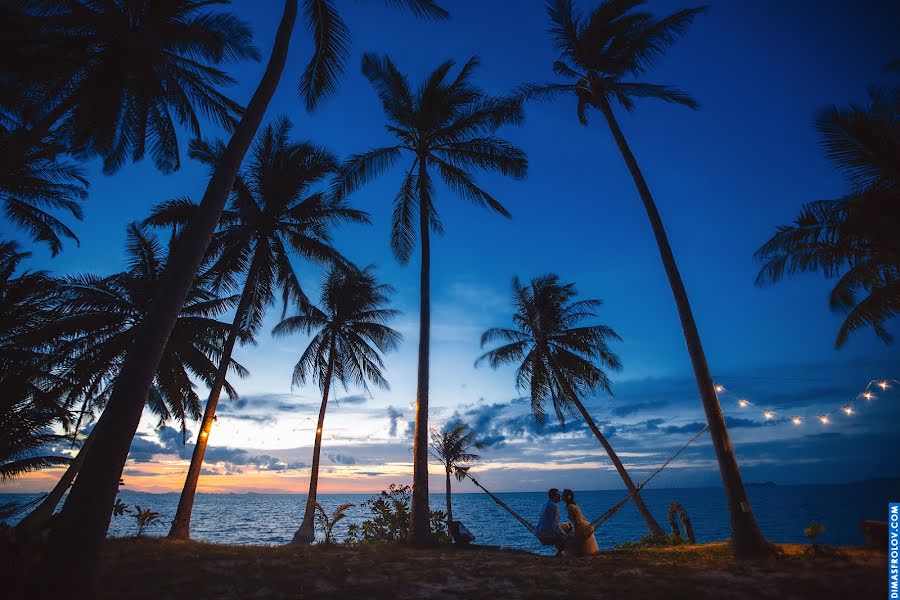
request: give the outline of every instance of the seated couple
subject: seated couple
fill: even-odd
[[[536,535],[543,545],[554,545],[557,549],[557,556],[564,554],[568,556],[584,556],[598,554],[598,548],[593,529],[582,513],[575,501],[574,493],[568,489],[564,490],[561,497],[559,489],[553,488],[548,491],[549,499],[543,509],[537,524]],[[570,522],[560,524],[560,512],[558,504],[561,498],[565,502],[567,514]]]

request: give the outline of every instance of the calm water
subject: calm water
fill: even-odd
[[[813,519],[823,523],[827,530],[820,539],[825,544],[862,544],[864,540],[858,525],[862,519],[886,520],[887,502],[900,500],[900,480],[885,480],[863,484],[759,487],[749,487],[748,492],[761,528],[769,540],[781,542],[806,542],[802,531]],[[192,521],[192,538],[202,541],[238,544],[281,544],[289,541],[301,519],[305,496],[280,494],[198,494]],[[676,501],[684,506],[692,521],[698,542],[721,540],[728,538],[728,516],[722,491],[718,488],[685,488],[681,489],[648,489],[641,493],[665,529],[668,503]],[[462,520],[482,544],[498,545],[548,554],[524,528],[484,494],[454,494],[454,517]],[[630,502],[598,531],[598,542],[602,548],[638,538],[646,532],[646,526]],[[177,506],[178,495],[123,492],[119,496],[129,505],[139,504],[160,512],[168,525]],[[582,510],[588,518],[595,518],[621,499],[625,494],[618,490],[576,492]],[[534,523],[547,495],[536,493],[498,493],[504,501]],[[329,511],[345,502],[359,504],[371,495],[319,495],[320,502]],[[109,532],[113,536],[134,535],[136,525],[130,516],[113,518]],[[357,507],[348,510],[348,517],[337,528],[338,539],[343,539],[348,524],[361,521],[366,515]],[[0,503],[26,500],[35,496],[0,494]],[[433,508],[444,508],[444,496],[435,494],[432,498]],[[149,531],[148,535],[166,535],[168,526],[159,526]]]

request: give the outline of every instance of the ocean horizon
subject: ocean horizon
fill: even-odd
[[[835,545],[862,545],[866,541],[858,525],[863,520],[886,520],[888,503],[900,500],[900,478],[882,478],[853,483],[780,485],[769,482],[747,484],[748,496],[760,527],[769,541],[784,543],[807,543],[803,530],[813,521],[823,524],[826,531],[817,539],[819,543]],[[198,494],[192,518],[192,538],[197,541],[244,545],[277,545],[289,542],[302,517],[306,494],[231,492]],[[722,487],[706,487],[653,488],[642,491],[645,502],[664,529],[668,530],[667,513],[670,502],[677,502],[683,506],[691,520],[698,544],[725,540],[729,537],[729,517]],[[475,534],[477,543],[546,554],[553,550],[539,544],[532,534],[482,492],[453,493],[454,518],[461,520]],[[597,542],[602,549],[638,539],[647,533],[647,527],[632,503],[628,503],[597,531]],[[165,536],[177,506],[178,494],[174,492],[139,492],[124,490],[118,496],[131,507],[137,504],[161,513],[161,523],[145,532],[150,536]],[[370,493],[318,494],[318,500],[328,512],[347,502],[354,505],[334,530],[339,541],[344,540],[349,524],[362,522],[368,515],[360,505],[377,494]],[[620,501],[627,493],[621,489],[605,490],[576,490],[576,499],[586,517],[592,520]],[[546,499],[546,491],[494,493],[531,523],[535,522]],[[126,537],[136,533],[135,519],[127,515],[112,518],[108,532],[111,537]],[[0,503],[28,501],[40,494],[0,494]],[[446,510],[443,493],[431,493],[432,510]]]

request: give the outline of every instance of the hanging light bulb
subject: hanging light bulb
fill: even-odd
[[[794,425],[798,425],[802,424],[802,420],[799,416],[796,416],[792,417],[792,422]]]
[[[740,407],[744,407],[748,406],[749,402],[748,401],[744,399],[740,399],[739,401],[739,405]]]
[[[774,414],[770,411],[766,410],[764,412],[764,418],[767,420],[771,420],[773,417],[774,419]]]
[[[720,385],[715,385],[715,390],[717,393],[721,393],[725,391],[725,390],[724,386]]]
[[[875,398],[874,394],[871,394],[873,393],[867,391],[867,392],[862,393],[861,396],[868,400],[871,400]]]
[[[842,408],[843,412],[849,416],[850,415],[854,414],[854,409],[850,406],[846,406]]]
[[[823,424],[827,424],[830,422],[828,416],[826,415],[822,415],[818,417],[821,423]]]
[[[890,387],[887,381],[881,381],[883,382],[879,382],[878,385],[882,390],[886,390]]]

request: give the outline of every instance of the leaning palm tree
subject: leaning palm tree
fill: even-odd
[[[733,547],[738,556],[756,556],[768,554],[769,550],[751,510],[685,288],[656,205],[636,160],[615,117],[612,106],[615,102],[627,111],[634,110],[634,99],[653,98],[693,108],[697,107],[696,101],[684,92],[674,87],[637,81],[630,78],[642,76],[653,64],[686,30],[703,8],[683,9],[659,20],[650,13],[635,10],[644,0],[606,0],[585,15],[576,10],[571,0],[550,0],[547,5],[551,33],[561,57],[553,65],[555,73],[568,81],[546,85],[527,85],[522,88],[523,96],[529,98],[551,98],[560,95],[574,95],[578,120],[586,126],[589,108],[598,109],[604,117],[632,176],[649,219],[675,301],[717,457],[730,512]]]
[[[829,296],[831,309],[847,313],[838,331],[835,346],[841,348],[852,332],[864,327],[872,327],[876,335],[887,344],[893,339],[884,324],[900,312],[900,241],[897,234],[900,225],[900,90],[881,91],[872,90],[868,107],[854,106],[842,110],[834,107],[821,113],[815,122],[827,155],[838,169],[845,173],[852,189],[849,194],[839,199],[814,201],[803,206],[799,216],[792,225],[779,227],[777,233],[756,252],[756,258],[764,263],[756,280],[757,285],[762,286],[777,282],[785,276],[803,272],[818,272],[837,281]]]
[[[420,319],[413,478],[412,514],[409,538],[414,545],[428,545],[431,541],[428,499],[428,422],[430,326],[430,234],[444,232],[435,205],[434,171],[450,190],[479,206],[506,217],[511,216],[503,205],[476,184],[470,171],[474,169],[499,172],[517,179],[524,178],[528,167],[524,152],[494,134],[502,125],[522,123],[523,113],[519,101],[488,96],[470,81],[479,59],[471,58],[454,78],[447,79],[454,61],[447,61],[432,72],[414,93],[407,79],[388,58],[369,53],[363,56],[362,69],[381,99],[388,122],[387,129],[396,139],[396,143],[353,156],[345,162],[335,185],[336,196],[341,197],[352,192],[406,156],[410,159],[403,180],[394,201],[391,242],[394,255],[402,263],[409,262],[418,235],[421,246],[420,284]]]
[[[482,355],[475,364],[486,362],[493,368],[510,363],[517,363],[516,384],[518,388],[530,390],[532,412],[539,423],[543,423],[546,415],[545,405],[549,399],[560,424],[565,424],[565,413],[577,410],[612,461],[653,535],[665,534],[647,507],[621,461],[583,404],[579,396],[598,389],[612,395],[610,379],[602,367],[620,371],[622,363],[608,345],[608,340],[621,340],[614,330],[605,325],[584,325],[583,320],[597,316],[594,310],[601,305],[601,300],[591,299],[575,301],[576,292],[574,284],[560,284],[557,274],[534,278],[526,287],[516,277],[513,281],[514,322],[516,329],[493,328],[482,334],[481,346],[500,341],[506,343]]]
[[[483,451],[486,446],[484,442],[478,439],[478,434],[465,424],[457,421],[448,423],[443,429],[431,431],[430,447],[432,457],[441,463],[445,471],[447,516],[448,532],[453,520],[452,511],[451,488],[451,475],[455,476],[458,481],[462,481],[466,476],[472,464],[480,459],[480,455],[473,453],[473,450]]]
[[[141,399],[148,392],[156,367],[179,312],[206,255],[242,162],[262,121],[282,75],[297,14],[297,0],[285,0],[284,9],[265,71],[238,123],[209,182],[196,214],[184,231],[163,286],[159,290],[145,329],[135,342],[124,365],[109,408],[102,416],[96,444],[100,450],[93,461],[88,461],[71,493],[48,543],[45,567],[54,571],[60,577],[42,579],[38,593],[46,595],[67,593],[62,581],[77,577],[93,581],[91,576],[97,569],[99,554],[130,445],[140,420]],[[307,23],[314,34],[314,54],[303,75],[300,88],[308,107],[314,107],[321,98],[334,91],[349,47],[349,32],[331,0],[303,0]],[[433,0],[384,0],[392,5],[405,8],[419,17],[444,18],[449,15]]]
[[[309,142],[290,141],[290,122],[282,117],[264,130],[254,147],[249,168],[237,177],[230,207],[224,211],[212,249],[219,252],[208,272],[215,275],[216,287],[233,287],[234,277],[243,278],[243,287],[230,332],[224,344],[222,361],[211,388],[176,514],[168,537],[186,539],[190,537],[190,518],[203,461],[230,358],[239,334],[244,331],[254,334],[259,330],[267,307],[273,303],[277,292],[281,292],[283,318],[288,305],[307,302],[291,262],[292,254],[317,263],[347,262],[333,247],[330,232],[331,226],[346,222],[369,223],[366,213],[349,208],[343,201],[334,202],[316,185],[338,170],[338,161],[330,152]],[[176,200],[161,204],[145,222],[156,225],[181,227],[187,223],[197,206],[185,200]],[[225,144],[195,143],[191,146],[194,154],[213,165]]]
[[[335,266],[327,272],[323,283],[320,302],[321,308],[306,303],[299,305],[299,314],[282,320],[271,332],[276,336],[284,336],[299,332],[313,336],[293,370],[293,385],[302,386],[309,380],[317,382],[322,392],[322,397],[315,435],[309,490],[303,520],[291,543],[311,543],[315,538],[314,526],[319,465],[325,415],[332,382],[337,381],[346,388],[349,384],[360,385],[367,389],[370,382],[383,389],[388,389],[388,383],[381,374],[384,366],[381,354],[396,349],[401,339],[400,334],[385,324],[399,313],[385,307],[392,287],[375,281],[372,267],[361,270],[350,267]]]
[[[62,404],[67,407],[81,405],[74,430],[77,435],[83,420],[107,407],[128,349],[143,326],[165,267],[164,249],[156,238],[133,223],[128,229],[126,253],[129,269],[109,276],[83,275],[66,277],[61,280],[55,319],[40,330],[40,335],[59,339],[53,349],[67,359],[59,370],[59,377],[66,385],[60,392]],[[225,362],[233,373],[245,377],[247,371],[234,359],[224,359],[223,342],[232,327],[216,318],[234,307],[236,297],[220,297],[206,289],[209,276],[199,279],[181,312],[160,362],[149,394],[145,397],[146,405],[162,424],[172,419],[178,423],[186,437],[187,420],[200,417],[200,402],[192,377],[210,386],[214,380],[220,363]],[[28,518],[28,524],[42,524],[51,514],[91,454],[96,435],[95,427],[82,444],[79,452],[50,494]],[[225,382],[225,388],[232,397],[237,396],[232,386]],[[245,341],[250,335],[242,329],[240,335]]]

